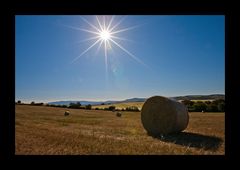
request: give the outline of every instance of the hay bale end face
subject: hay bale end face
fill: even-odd
[[[168,98],[160,96],[154,96],[147,99],[142,108],[141,113],[141,119],[143,126],[147,131],[149,134],[154,135],[159,135],[172,133],[177,132],[179,132],[185,129],[186,129],[187,125],[188,125],[189,117],[187,109],[183,104],[177,101],[172,100]]]

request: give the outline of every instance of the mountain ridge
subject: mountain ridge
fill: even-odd
[[[75,103],[79,102],[83,105],[89,105],[87,104],[95,105],[108,104],[122,103],[131,102],[143,102],[148,98],[129,98],[131,99],[119,100],[120,101],[115,100],[99,101],[93,101],[79,100],[81,101],[75,100],[57,101],[52,102],[48,102],[47,104],[58,105],[69,105],[71,103]],[[224,99],[225,101],[225,95],[223,94],[212,94],[210,95],[191,95],[181,96],[169,97],[169,98],[177,100],[211,100]]]

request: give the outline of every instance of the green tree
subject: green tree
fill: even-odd
[[[216,105],[218,105],[220,103],[225,103],[225,100],[223,99],[217,99],[219,100],[214,100],[212,103]]]
[[[18,99],[17,104],[21,104],[21,101],[19,100]]]
[[[89,105],[86,105],[86,109],[91,110],[92,107],[91,104],[87,104]]]
[[[218,108],[216,104],[211,103],[211,104],[207,106],[207,111],[210,112],[217,112],[218,110]]]
[[[193,101],[189,100],[182,100],[184,101],[180,101],[185,105],[187,106],[191,106],[195,103]]]
[[[137,108],[139,107],[133,106],[129,106],[131,107],[127,107],[126,110],[127,111],[141,111]]]
[[[190,100],[182,100],[181,103],[182,103],[187,107],[188,111],[194,111],[193,106],[194,102]]]
[[[225,100],[223,99],[220,99],[212,101],[208,106],[207,104],[207,111],[212,112],[224,112],[225,110]]]
[[[81,105],[80,102],[76,102],[78,103],[71,103],[69,104],[69,108],[70,108],[80,109]]]
[[[212,103],[211,101],[204,101],[206,102],[204,103],[208,105]]]
[[[116,107],[114,106],[109,106],[109,109],[110,111],[114,111]]]
[[[201,111],[206,111],[207,109],[207,105],[204,103],[200,101],[197,102],[193,104],[194,111],[200,112]]]
[[[223,103],[218,103],[217,108],[218,106],[218,111],[223,112],[225,112],[225,103],[221,102]]]

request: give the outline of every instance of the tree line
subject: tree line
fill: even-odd
[[[17,100],[19,101],[15,102],[15,104],[22,105],[28,105],[39,106],[43,106],[45,104],[41,102],[39,103],[35,103],[33,100],[30,104],[22,103],[21,100]]]
[[[223,99],[217,99],[219,100],[209,101],[199,101],[183,100],[181,101],[187,108],[189,112],[225,112],[225,100]],[[93,105],[87,104],[89,105],[82,106],[80,102],[76,102],[78,103],[70,103],[68,107],[68,105],[60,105],[46,104],[46,106],[55,107],[69,108],[78,109],[85,109],[89,110],[93,109],[92,106]],[[116,109],[116,108],[113,104],[112,106],[101,108],[96,107],[95,110],[100,110],[119,111],[134,111],[138,112],[140,111],[138,107],[134,106],[130,106],[125,108],[120,109]],[[45,104],[43,103],[35,103],[34,101],[29,105],[40,106]],[[20,100],[15,103],[17,104],[23,104]]]
[[[217,99],[219,100],[209,101],[197,101],[185,100],[181,101],[188,109],[189,112],[203,112],[201,111],[206,112],[225,112],[225,100],[223,99]]]
[[[130,106],[125,108],[119,109],[116,108],[116,106],[112,105],[108,107],[102,108],[104,107],[97,108],[99,107],[94,108],[93,109],[91,104],[89,104],[84,106],[80,104],[82,103],[78,102],[76,103],[70,103],[69,106],[65,105],[51,105],[47,104],[46,106],[57,107],[69,108],[78,109],[86,109],[90,110],[92,109],[97,110],[101,110],[116,111],[133,111],[137,112],[140,111],[138,107],[134,106]]]
[[[50,107],[59,107],[64,108],[81,109],[85,109],[89,110],[93,109],[97,110],[101,110],[118,111],[136,111],[136,112],[140,111],[138,107],[134,106],[130,106],[125,108],[119,109],[116,108],[116,106],[112,105],[108,107],[103,108],[101,107],[102,108],[95,107],[97,108],[92,108],[92,105],[90,104],[84,106],[79,102],[75,103],[71,103],[68,105],[59,105],[49,104],[39,103],[35,103],[33,100],[30,104],[30,105],[39,106],[44,105]],[[21,105],[19,104],[24,105],[24,102],[23,104],[20,100],[14,103]],[[100,104],[103,105],[105,104]]]
[[[138,107],[134,106],[130,106],[125,108],[121,108],[121,109],[116,108],[116,106],[108,106],[110,107],[100,108],[96,107],[95,110],[103,110],[118,111],[128,111],[139,112],[140,111]]]

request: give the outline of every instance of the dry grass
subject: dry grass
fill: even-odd
[[[99,109],[109,108],[109,106],[115,106],[117,110],[118,109],[122,109],[122,108],[126,109],[126,107],[128,107],[135,106],[139,108],[140,111],[142,107],[144,103],[145,102],[127,102],[125,103],[118,103],[114,104],[100,105],[92,106],[92,108],[101,108]]]
[[[116,117],[115,113],[108,111],[84,110],[70,109],[70,116],[65,117],[63,112],[67,109],[61,108],[38,106],[16,105],[16,112],[15,124],[16,134],[16,154],[30,155],[37,154],[46,155],[44,154],[58,155],[69,154],[73,155],[106,154],[142,154],[155,154],[166,155],[178,154],[182,155],[187,154],[219,154],[221,155],[225,153],[225,144],[224,113],[190,113],[190,119],[188,127],[184,132],[162,137],[154,137],[147,135],[141,123],[140,112],[123,112],[122,118]]]
[[[96,105],[92,106],[93,109],[98,108],[100,109],[109,108],[109,106],[116,106],[116,109],[120,109],[124,108],[125,109],[127,107],[135,106],[139,108],[139,110],[141,110],[144,103],[145,102],[127,102],[125,103],[120,103],[112,104],[100,105]],[[210,99],[211,100],[190,100],[195,102],[200,101],[204,102],[207,101],[214,101]],[[177,100],[180,102],[183,100]]]

